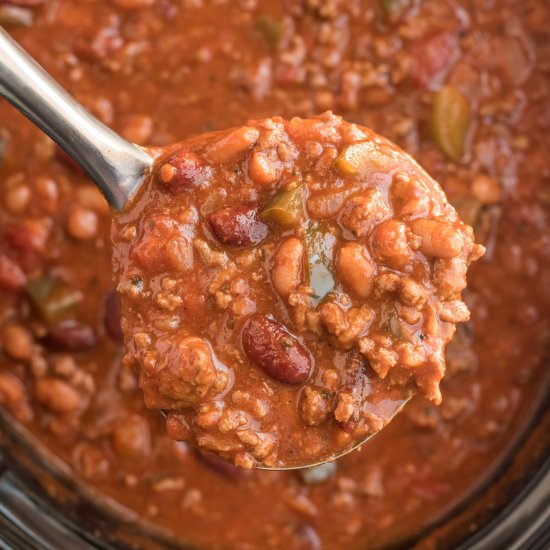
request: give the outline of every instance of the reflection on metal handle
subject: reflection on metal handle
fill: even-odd
[[[139,187],[151,168],[153,160],[145,151],[122,138],[91,115],[42,69],[4,30],[0,28],[0,94],[4,97],[59,144],[88,174],[95,182],[113,207],[119,209],[125,205]]]

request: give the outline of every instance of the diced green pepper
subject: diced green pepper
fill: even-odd
[[[42,319],[49,324],[55,324],[73,315],[77,305],[81,302],[83,297],[81,292],[73,288],[62,280],[54,277],[45,276],[29,281],[26,286],[26,292],[32,304]]]
[[[305,230],[305,238],[307,258],[309,285],[314,290],[314,298],[321,301],[334,287],[335,283],[330,269],[333,261],[333,252],[336,241],[336,237],[322,224],[314,222],[310,222]]]
[[[468,100],[455,88],[451,86],[444,86],[437,93],[434,100],[432,115],[432,128],[434,140],[443,153],[456,162],[460,161],[465,152],[466,142],[471,120],[471,112]]]
[[[281,191],[275,195],[263,209],[260,214],[260,218],[265,221],[276,223],[286,228],[290,228],[299,225],[305,216],[304,209],[305,186],[302,184],[293,188]]]
[[[399,21],[403,15],[405,11],[410,7],[410,0],[380,0],[380,4],[386,19],[389,23],[393,23]]]
[[[286,32],[286,27],[284,23],[267,14],[263,14],[258,17],[255,22],[255,25],[258,30],[263,36],[270,49],[273,51],[277,50],[279,44]]]

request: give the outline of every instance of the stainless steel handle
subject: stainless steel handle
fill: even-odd
[[[0,27],[0,94],[46,133],[82,167],[94,181],[114,208],[121,209],[133,195],[151,169],[154,160],[144,150],[124,139],[95,118],[79,104],[32,58]]]

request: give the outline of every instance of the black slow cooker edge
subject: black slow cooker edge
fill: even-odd
[[[51,506],[3,464],[0,462],[0,550],[88,550],[107,549],[112,548],[90,533],[84,533],[61,513],[52,510]],[[490,522],[473,535],[456,550],[486,550],[495,548],[512,550],[548,550],[550,546],[550,456],[542,465],[518,495]]]

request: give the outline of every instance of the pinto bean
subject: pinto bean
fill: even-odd
[[[363,299],[368,297],[372,291],[375,272],[375,267],[368,253],[367,249],[358,243],[354,242],[350,242],[341,248],[338,255],[338,269],[343,283],[353,291],[358,296]]]
[[[15,359],[25,361],[30,359],[33,346],[33,339],[31,334],[24,326],[17,324],[12,324],[3,328],[2,333],[2,342],[4,349],[9,356]]]
[[[78,391],[63,380],[55,378],[41,378],[36,381],[35,390],[35,394],[38,401],[46,407],[56,413],[72,413],[82,408],[84,403],[82,397]]]
[[[293,292],[295,292],[302,279],[304,250],[304,246],[301,240],[295,237],[290,237],[280,245],[275,255],[273,265],[271,276],[273,286],[277,292],[281,297],[286,298]]]
[[[259,138],[259,129],[245,126],[234,130],[213,144],[208,150],[205,156],[212,163],[217,164],[227,162],[252,148]]]
[[[268,228],[266,224],[257,218],[258,212],[257,208],[246,205],[239,205],[230,207],[223,208],[210,215],[208,219],[210,226],[216,238],[221,242],[228,245],[238,247],[245,247],[258,244],[268,236]]]
[[[458,229],[446,223],[430,219],[417,219],[412,222],[411,227],[412,231],[422,239],[419,250],[424,254],[434,258],[449,259],[455,257],[462,251],[464,244],[463,239]]]
[[[371,239],[373,257],[379,262],[398,269],[403,269],[408,263],[411,257],[411,251],[408,245],[406,235],[406,224],[393,219],[389,219],[374,228]]]
[[[301,384],[307,380],[313,367],[311,357],[305,347],[299,342],[297,338],[288,332],[282,324],[263,315],[257,314],[250,318],[243,328],[242,337],[242,343],[244,351],[256,364],[260,368],[273,379],[286,384]]]
[[[98,219],[97,215],[94,211],[80,207],[76,207],[71,210],[67,219],[67,233],[76,240],[89,240],[95,237],[98,231]]]
[[[3,203],[6,209],[12,214],[20,214],[26,209],[30,202],[31,198],[31,193],[30,188],[26,185],[20,184],[5,191],[3,198]]]
[[[277,181],[280,174],[280,163],[276,157],[275,153],[272,154],[259,152],[254,152],[251,156],[248,169],[250,178],[255,182],[261,185],[269,185]]]
[[[133,415],[125,418],[116,426],[112,434],[111,439],[113,449],[119,458],[130,461],[141,460],[149,456],[151,448],[151,435],[149,425],[145,419],[137,415]]]

